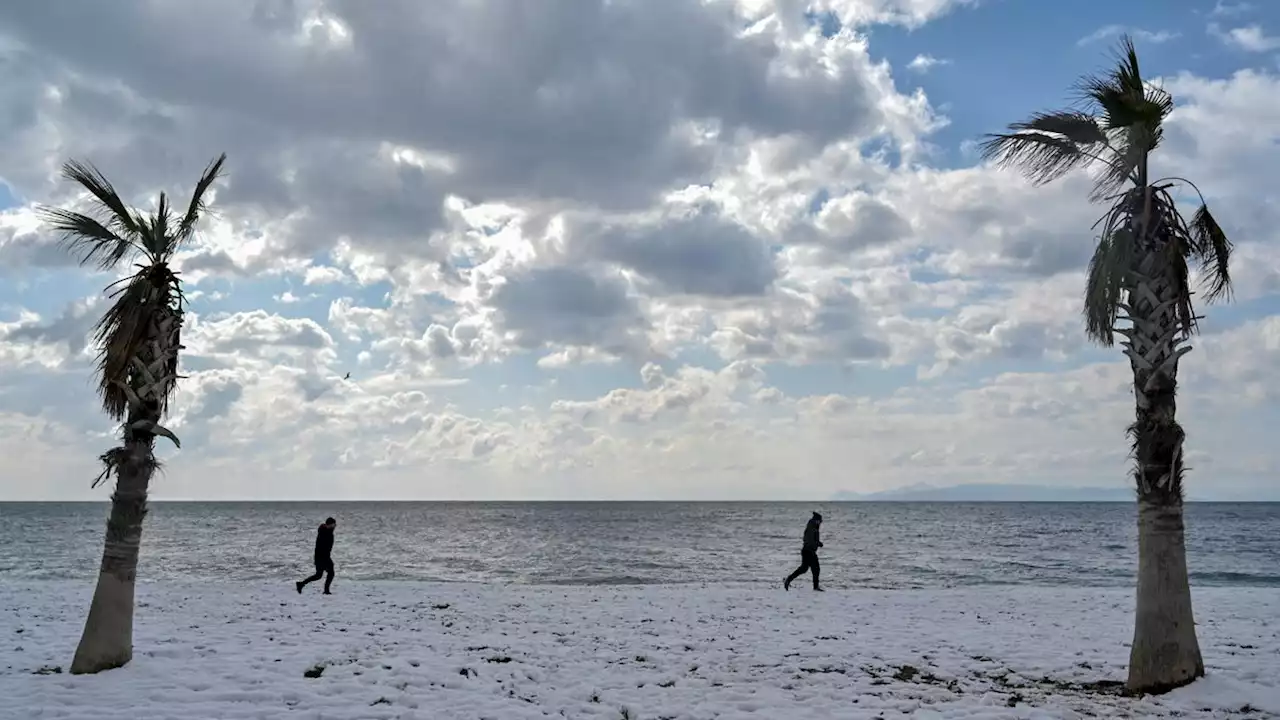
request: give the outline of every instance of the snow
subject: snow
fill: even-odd
[[[1198,628],[1209,676],[1162,697],[1128,698],[1098,683],[1123,681],[1133,598],[1128,590],[1004,587],[952,590],[828,590],[679,586],[567,587],[335,582],[335,595],[295,594],[292,577],[278,583],[144,584],[139,588],[133,663],[117,671],[74,677],[54,670],[70,660],[92,590],[92,583],[32,582],[0,585],[0,718],[299,719],[660,718],[890,718],[1280,717],[1280,589],[1208,587],[1195,592]]]

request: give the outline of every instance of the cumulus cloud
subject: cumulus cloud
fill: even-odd
[[[623,353],[632,347],[633,331],[642,328],[645,321],[625,281],[618,275],[595,275],[568,267],[533,268],[508,278],[493,290],[488,302],[497,312],[497,322],[502,331],[509,334],[517,345],[526,348],[539,348],[549,345],[598,346],[609,352]]]
[[[950,62],[924,51],[900,68],[881,61],[873,25],[919,26],[975,4],[964,0],[638,1],[529,4],[515,0],[367,1],[262,0],[231,5],[124,1],[107,5],[14,4],[0,8],[1,101],[0,174],[23,204],[0,211],[0,361],[0,433],[11,467],[38,468],[50,478],[35,495],[70,498],[113,429],[93,408],[89,336],[108,278],[84,278],[34,217],[33,203],[83,203],[56,170],[69,157],[93,160],[132,202],[147,208],[161,189],[184,196],[209,158],[226,149],[231,171],[213,190],[215,213],[177,260],[191,299],[181,384],[172,422],[185,444],[167,459],[170,496],[481,497],[820,497],[850,487],[849,467],[864,491],[917,481],[1124,482],[1127,366],[1085,344],[1079,312],[1094,219],[1084,176],[1039,189],[990,166],[948,167],[936,133],[950,122],[922,90],[902,90],[901,76]],[[1275,187],[1280,80],[1268,70],[1246,69],[1218,78],[1175,72],[1161,81],[1178,99],[1158,161],[1161,173],[1194,177],[1237,244],[1238,299],[1264,305],[1280,286]],[[1201,469],[1248,485],[1270,461],[1245,429],[1273,409],[1275,322],[1258,307],[1212,316],[1201,349],[1187,359],[1183,405]],[[233,479],[249,463],[271,486]],[[1140,43],[1173,40],[1174,33],[1137,31]]]
[[[570,231],[576,239],[570,247],[576,256],[610,262],[635,271],[659,293],[683,294],[716,297],[745,297],[765,295],[779,276],[769,243],[738,224],[704,208],[647,221],[606,223],[583,223]]]
[[[17,344],[33,344],[58,346],[66,349],[69,357],[79,356],[87,347],[96,324],[104,307],[102,300],[97,296],[74,301],[67,305],[58,316],[46,320],[37,316],[24,317],[13,323],[0,324],[0,341]]]
[[[1225,30],[1215,23],[1210,25],[1210,32],[1226,43],[1246,52],[1261,53],[1272,52],[1280,49],[1280,37],[1269,35],[1259,24],[1254,24]]]
[[[294,347],[314,349],[332,346],[333,342],[329,335],[313,321],[306,319],[292,320],[258,310],[200,322],[197,324],[190,340],[193,354],[212,353],[247,349],[260,346]]]
[[[74,260],[57,244],[56,239],[42,229],[34,213],[26,207],[0,212],[0,274],[13,276],[21,273],[23,268],[48,268],[65,267],[73,264]]]
[[[360,2],[272,3],[196,11],[171,4],[132,4],[76,12],[42,5],[6,10],[6,25],[22,44],[11,53],[24,63],[47,53],[51,66],[31,73],[57,82],[58,93],[40,92],[34,119],[10,133],[28,140],[22,169],[92,112],[118,134],[140,122],[147,130],[147,147],[79,136],[62,151],[93,155],[129,186],[179,176],[183,160],[153,156],[190,133],[240,159],[222,205],[242,204],[282,219],[280,248],[302,253],[358,229],[362,242],[394,241],[401,233],[428,233],[437,223],[446,186],[462,196],[572,198],[612,207],[638,207],[664,188],[705,178],[717,160],[713,136],[803,134],[817,142],[875,133],[896,110],[879,102],[885,90],[863,43],[790,43],[764,31],[741,36],[734,4],[663,1],[649,3],[557,4],[535,11],[513,2],[442,2],[426,11],[411,1],[375,7]],[[341,28],[346,41],[334,44],[305,31],[319,17]],[[23,191],[45,192],[48,174],[26,172],[10,179]],[[207,44],[236,50],[211,54],[182,39],[198,32]],[[130,44],[102,43],[127,32]],[[127,86],[98,82],[127,77]]]

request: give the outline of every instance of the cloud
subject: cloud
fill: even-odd
[[[75,261],[56,241],[50,234],[44,231],[31,208],[21,207],[0,212],[0,274],[17,275],[27,268],[47,269],[73,266]]]
[[[1160,44],[1172,41],[1181,37],[1181,33],[1164,30],[1153,31],[1137,28],[1132,28],[1122,25],[1111,24],[1099,28],[1093,32],[1079,39],[1076,44],[1081,47],[1127,34],[1139,41],[1154,44]]]
[[[348,278],[340,269],[327,266],[308,267],[304,275],[304,285],[323,285],[344,282]]]
[[[58,316],[47,321],[35,315],[21,318],[15,323],[0,324],[0,342],[64,347],[69,360],[81,355],[89,345],[92,334],[105,305],[101,297],[90,297],[70,302]]]
[[[187,355],[194,357],[216,358],[229,355],[239,359],[251,358],[265,360],[282,357],[301,357],[317,351],[331,351],[335,343],[329,333],[312,320],[304,318],[287,318],[267,313],[264,309],[207,318],[195,318],[184,334]]]
[[[1170,117],[1160,161],[1163,173],[1196,176],[1196,181],[1237,243],[1254,242],[1273,247],[1277,238],[1273,229],[1277,220],[1277,195],[1267,179],[1272,177],[1280,145],[1280,98],[1272,93],[1280,92],[1280,77],[1273,73],[1242,70],[1227,78],[1207,79],[1184,73],[1164,80],[1165,87],[1182,102]]]
[[[1215,17],[1234,16],[1247,13],[1254,9],[1253,4],[1246,2],[1240,2],[1232,3],[1221,0],[1216,0],[1215,4],[1210,14]]]
[[[915,72],[923,74],[935,67],[940,66],[950,65],[952,61],[944,59],[939,59],[927,54],[920,54],[907,64],[907,68]]]
[[[658,292],[716,297],[744,297],[764,295],[779,276],[769,243],[735,222],[717,216],[714,210],[704,208],[670,214],[656,219],[599,224],[585,223],[571,229],[570,251],[579,256],[610,262],[635,271],[645,280],[655,285]]]
[[[83,203],[56,171],[67,156],[93,160],[143,209],[164,189],[183,198],[209,158],[227,149],[231,172],[214,190],[215,213],[176,261],[189,288],[183,375],[171,420],[184,449],[165,449],[164,497],[615,498],[825,497],[839,488],[875,490],[913,482],[1125,483],[1130,374],[1122,358],[1089,347],[1079,313],[1095,219],[1084,175],[1037,189],[1015,174],[949,159],[942,106],[956,106],[966,87],[902,91],[902,76],[946,62],[927,54],[897,69],[879,60],[874,23],[917,26],[970,5],[939,0],[844,0],[820,3],[821,25],[798,3],[767,0],[553,3],[534,11],[513,0],[372,3],[265,0],[241,6],[117,2],[109,9],[32,4],[0,8],[1,102],[0,169],[24,205],[0,211],[0,425],[6,468],[41,468],[39,488],[0,487],[0,496],[95,497],[81,486],[114,429],[94,406],[88,334],[110,277],[82,275],[35,220],[31,203]],[[1262,488],[1275,461],[1262,434],[1275,408],[1273,299],[1280,285],[1276,182],[1280,80],[1266,70],[1207,77],[1184,71],[1159,79],[1178,99],[1155,163],[1160,173],[1193,177],[1236,243],[1238,308],[1208,310],[1206,333],[1184,365],[1180,404],[1200,474],[1218,485]]]
[[[487,300],[496,313],[499,330],[511,334],[519,347],[535,349],[550,345],[595,346],[610,354],[625,354],[638,350],[635,331],[642,329],[645,321],[624,280],[616,274],[593,275],[585,271],[562,267],[533,268],[508,278],[494,289]]]
[[[555,7],[531,13],[512,3],[448,1],[425,12],[415,3],[401,2],[374,8],[359,2],[281,4],[270,19],[250,8],[186,12],[169,5],[131,4],[69,16],[65,9],[37,6],[6,11],[6,25],[23,48],[10,53],[26,63],[42,52],[54,61],[38,74],[57,83],[58,96],[41,100],[23,136],[31,154],[50,148],[92,107],[105,139],[81,134],[63,153],[90,154],[131,190],[141,177],[178,181],[184,162],[154,154],[190,131],[239,160],[220,205],[279,217],[279,249],[305,254],[359,229],[362,243],[392,242],[437,226],[445,186],[462,196],[572,198],[617,208],[642,206],[663,188],[704,177],[716,160],[705,132],[769,137],[798,132],[818,142],[877,131],[890,109],[878,103],[882,89],[864,45],[779,42],[765,33],[738,38],[733,4],[663,1]],[[236,52],[205,54],[177,39],[193,31]],[[150,146],[107,143],[130,126],[147,128]],[[24,193],[42,194],[49,184],[40,174],[10,177]],[[334,44],[313,31],[320,17],[347,39]],[[128,47],[102,45],[111,33],[128,33]],[[126,88],[98,80],[127,76]]]
[[[1260,25],[1256,24],[1224,30],[1216,23],[1210,23],[1209,32],[1225,43],[1236,48],[1247,52],[1260,53],[1272,52],[1280,49],[1280,37],[1268,35]]]

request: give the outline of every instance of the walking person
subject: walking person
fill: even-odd
[[[317,532],[314,557],[316,570],[314,575],[296,583],[297,592],[301,594],[305,586],[311,582],[319,580],[323,574],[325,578],[323,594],[331,594],[330,587],[333,580],[335,571],[331,553],[334,541],[334,531],[336,527],[336,520],[330,516],[324,523],[320,525]]]
[[[813,580],[813,587],[815,591],[823,591],[819,584],[820,574],[820,565],[817,553],[817,549],[824,546],[820,539],[820,528],[822,521],[822,515],[815,511],[807,524],[804,531],[801,555],[801,565],[789,576],[784,581],[784,589],[789,590],[792,582],[807,571],[811,571]]]

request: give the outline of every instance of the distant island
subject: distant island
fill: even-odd
[[[941,487],[920,483],[896,489],[872,493],[860,493],[842,490],[831,497],[831,501],[924,501],[945,502],[1134,502],[1134,491],[1126,487],[1117,488],[1095,487],[1061,487],[1019,484],[965,484]]]

